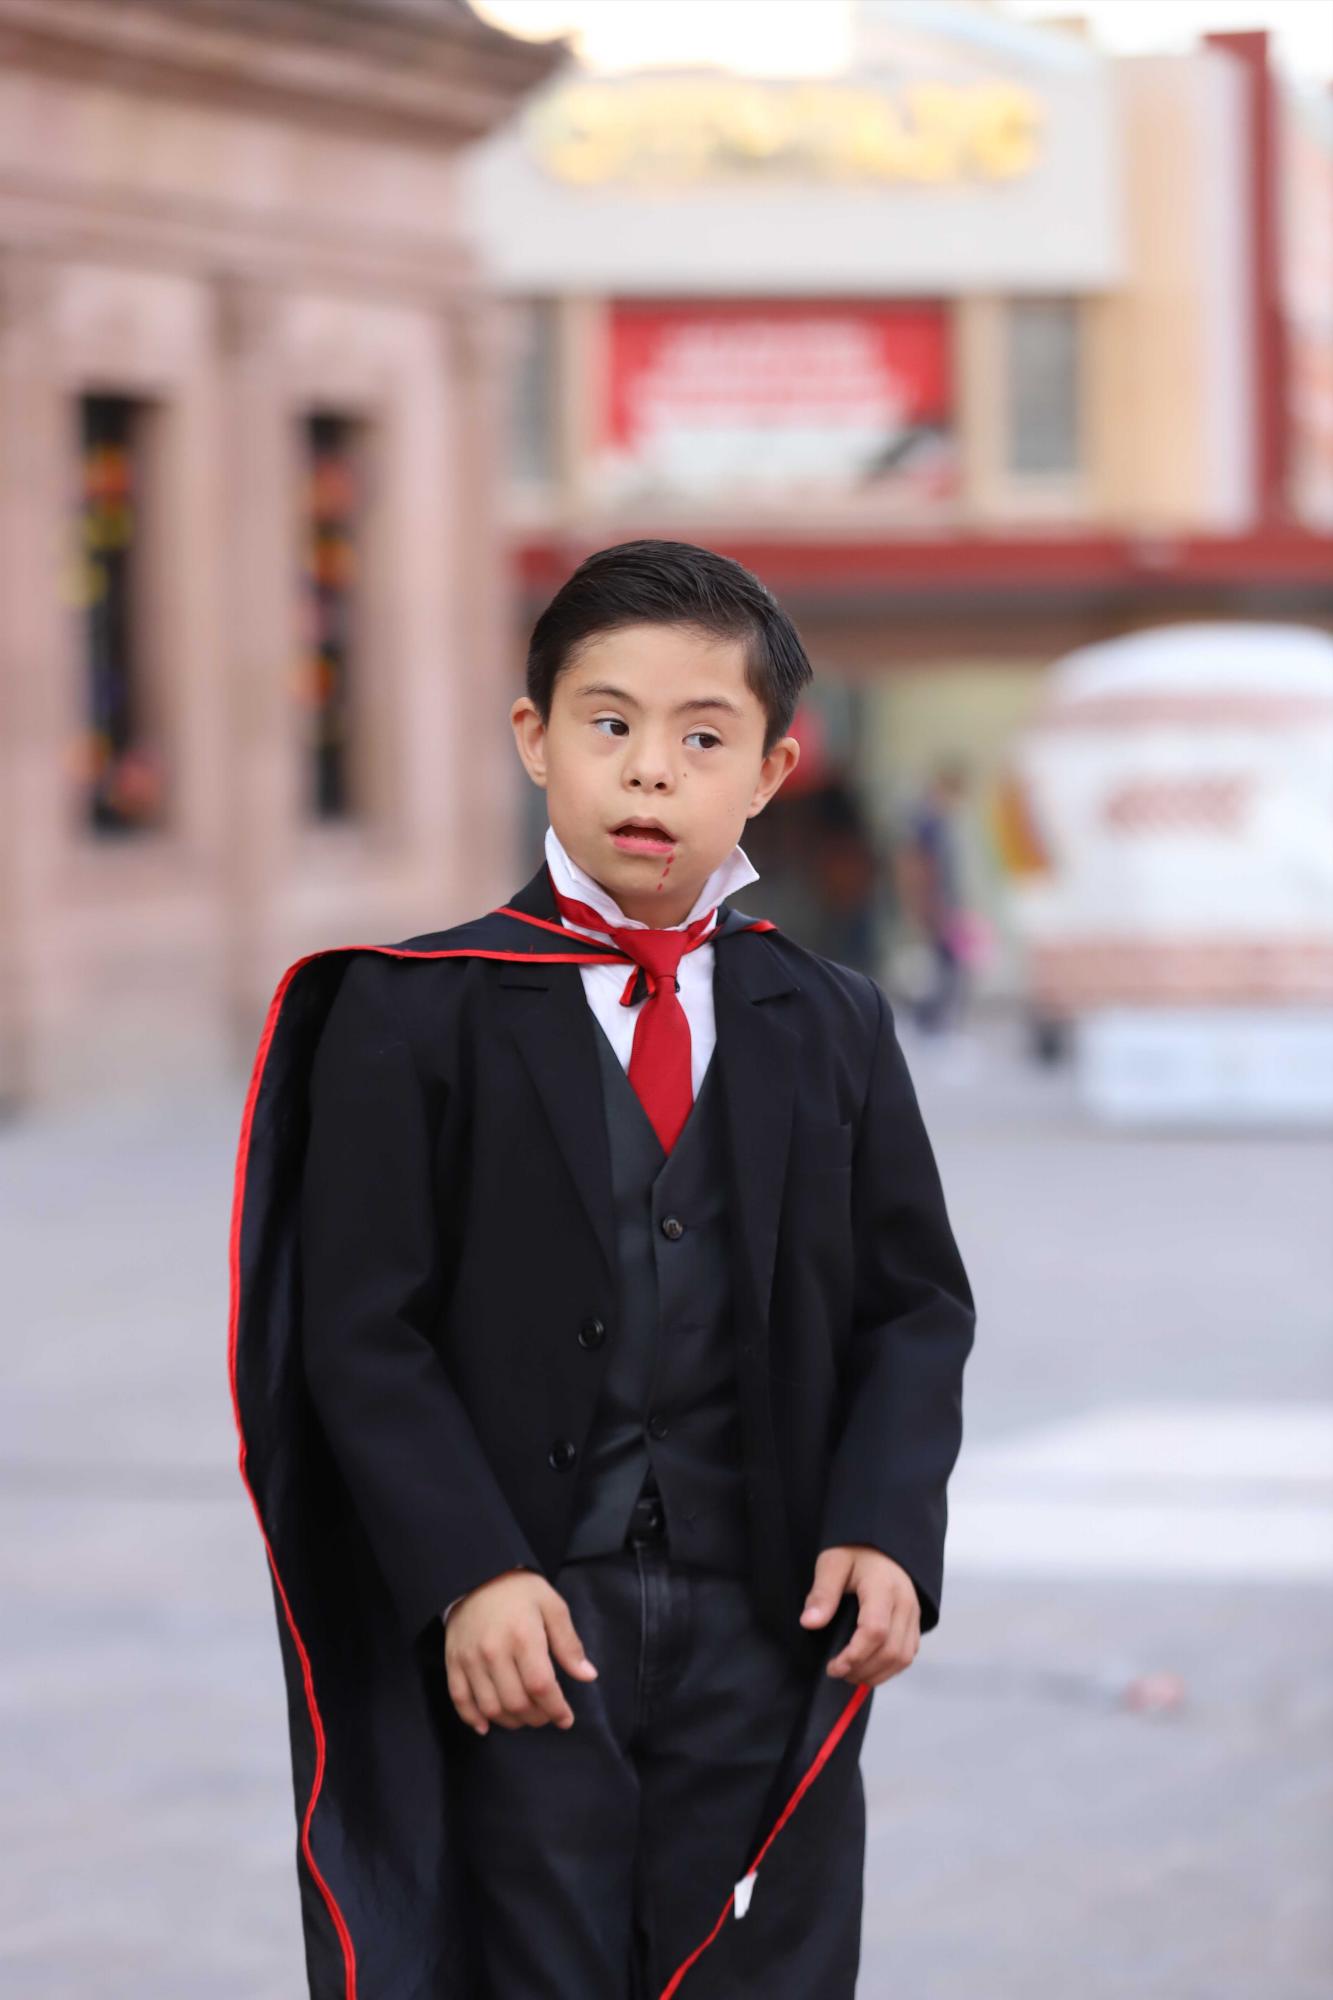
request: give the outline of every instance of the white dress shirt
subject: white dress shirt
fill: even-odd
[[[697,1097],[715,1042],[713,991],[714,944],[707,940],[681,956],[678,974],[678,995],[690,1027],[692,1090]],[[637,1019],[646,999],[625,1007],[620,1002],[628,971],[623,964],[583,965],[579,969],[586,997],[624,1067],[628,1071]],[[650,928],[644,921],[626,916],[612,896],[573,861],[551,825],[545,834],[545,853],[555,885],[564,894],[579,899],[620,928]],[[738,843],[708,877],[687,916],[669,929],[683,929],[743,885],[758,879],[758,873]],[[610,934],[572,925],[562,918],[566,927],[602,939]]]
[[[690,1028],[692,1089],[696,1098],[716,1041],[713,992],[713,964],[715,952],[710,930],[703,942],[681,956],[676,989]],[[631,1005],[620,1004],[629,970],[624,964],[580,965],[579,969],[587,1000],[627,1072],[629,1067],[636,1021],[647,997]],[[618,927],[650,928],[644,921],[626,916],[614,898],[573,860],[549,823],[545,837],[545,853],[555,885],[561,893],[581,900]],[[662,928],[683,929],[743,885],[758,879],[758,872],[738,843],[706,879],[690,911],[679,923]],[[564,926],[582,935],[604,940],[611,934],[572,924],[561,916]],[[445,1607],[445,1623],[460,1597]]]

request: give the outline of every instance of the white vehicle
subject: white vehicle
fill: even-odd
[[[1161,628],[1077,649],[1053,665],[1041,705],[1017,743],[1005,795],[1002,840],[1012,870],[1016,925],[1025,951],[1032,1014],[1042,1046],[1055,1046],[1072,1026],[1088,1100],[1106,1116],[1236,1116],[1306,1122],[1333,1117],[1333,637],[1314,628],[1264,623],[1194,623]]]

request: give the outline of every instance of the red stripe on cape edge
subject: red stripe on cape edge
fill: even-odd
[[[502,914],[533,925],[567,935],[570,927],[558,922],[539,918],[506,905],[500,907],[490,914]],[[746,928],[756,930],[772,930],[778,928],[772,920],[755,919],[748,922]],[[703,941],[710,941],[713,934],[709,932]]]
[[[746,1876],[755,1874],[773,1841],[794,1811],[801,1798],[820,1772],[848,1727],[855,1713],[868,1697],[871,1690],[868,1682],[856,1686],[760,1847],[759,1853],[746,1871]],[[686,1974],[722,1930],[735,1902],[734,1888],[709,1934],[679,1966],[660,1995],[658,2000],[672,2000]]]
[[[230,1296],[228,1366],[234,1418],[239,1442],[238,1469],[252,1504],[287,1625],[301,1664],[305,1697],[315,1745],[315,1775],[301,1825],[301,1849],[311,1875],[325,1903],[341,1947],[345,1974],[345,2000],[356,2000],[357,1976],[355,1949],[343,1913],[315,1861],[310,1844],[310,1826],[323,1779],[326,1739],[314,1689],[309,1657],[295,1620],[267,1535],[259,1505],[246,1473],[248,1447],[241,1416],[237,1380],[237,1351],[240,1311],[240,1244],[243,1214],[246,1172],[254,1115],[263,1075],[284,998],[298,969],[323,953],[313,953],[293,963],[281,979],[270,1004],[254,1062],[244,1107],[234,1182],[229,1251]]]
[[[254,1115],[267,1061],[283,1004],[295,974],[314,959],[340,952],[364,950],[387,956],[426,959],[461,956],[532,962],[622,963],[626,954],[535,954],[453,948],[432,952],[377,945],[346,945],[319,949],[293,961],[281,978],[269,1006],[253,1065],[244,1105],[234,1178],[229,1244],[229,1282],[228,1377],[239,1448],[238,1469],[252,1506],[291,1638],[298,1654],[316,1754],[315,1773],[301,1825],[301,1850],[328,1910],[342,1951],[345,1971],[345,2000],[357,2000],[356,1950],[343,1913],[314,1858],[310,1843],[310,1827],[323,1780],[326,1740],[307,1651],[296,1624],[246,1469],[248,1448],[241,1416],[237,1380],[237,1356],[240,1310],[240,1247],[248,1158]],[[828,1759],[870,1689],[864,1683],[853,1692],[762,1845],[748,1873],[756,1872],[770,1845]],[[658,2000],[671,2000],[687,1972],[720,1931],[734,1904],[734,1888],[712,1931],[674,1973]],[[563,933],[566,928],[506,907],[496,912]],[[777,927],[770,920],[756,919],[748,928],[767,931]]]

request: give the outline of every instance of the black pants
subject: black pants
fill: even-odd
[[[662,1540],[641,1540],[614,1554],[569,1562],[553,1578],[600,1678],[587,1683],[555,1668],[576,1719],[571,1728],[492,1725],[483,1738],[470,1729],[459,1762],[459,1810],[488,1982],[477,2000],[656,2000],[681,1962],[709,1935],[750,1862],[766,1793],[807,1684],[772,1634],[758,1624],[745,1581],[672,1561]],[[828,1879],[836,1888],[815,1898],[790,1984],[766,1982],[765,2000],[852,2000],[859,1954],[865,1831],[863,1787],[858,1769]],[[704,1971],[707,1950],[684,1980],[682,1995],[716,1991]]]

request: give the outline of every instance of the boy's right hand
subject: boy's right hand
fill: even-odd
[[[467,1593],[450,1612],[445,1629],[445,1662],[450,1695],[462,1720],[484,1737],[492,1720],[511,1730],[525,1725],[540,1726],[553,1719],[561,1728],[571,1727],[575,1718],[557,1679],[551,1658],[585,1681],[597,1677],[597,1670],[585,1654],[566,1601],[541,1574],[525,1569],[506,1572]]]

